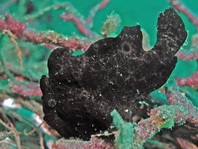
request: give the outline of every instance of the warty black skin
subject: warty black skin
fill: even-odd
[[[43,93],[42,99],[43,101],[43,109],[45,114],[44,119],[49,125],[60,133],[64,138],[77,137],[85,140],[89,139],[91,135],[108,129],[112,123],[110,112],[116,109],[126,121],[131,121],[131,117],[136,111],[139,100],[143,100],[148,94],[162,86],[167,80],[175,66],[177,59],[175,55],[185,41],[187,34],[183,22],[174,9],[170,8],[159,15],[157,26],[157,41],[154,47],[148,51],[144,51],[142,47],[142,33],[139,26],[128,27],[124,27],[120,34],[114,38],[106,38],[93,43],[87,51],[82,55],[76,56],[72,56],[68,49],[64,48],[59,48],[53,51],[48,60],[49,77],[42,76],[40,83],[41,89]]]

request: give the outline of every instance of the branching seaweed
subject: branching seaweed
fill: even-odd
[[[21,148],[51,148],[55,149],[66,148],[72,149],[79,148],[88,149],[92,148],[97,149],[134,148],[132,149],[149,148],[179,148],[186,149],[197,148],[198,141],[196,140],[198,123],[198,104],[197,100],[198,94],[197,89],[198,85],[197,76],[198,43],[197,32],[191,38],[192,43],[190,47],[186,47],[177,52],[178,61],[176,67],[171,76],[172,81],[170,81],[160,88],[159,87],[165,83],[169,75],[157,86],[151,83],[146,83],[144,88],[149,89],[145,96],[144,91],[137,88],[130,90],[136,92],[143,95],[139,98],[129,98],[135,102],[129,104],[125,102],[119,104],[124,109],[120,109],[115,106],[118,102],[101,103],[103,106],[92,103],[87,104],[92,108],[84,113],[90,113],[96,110],[97,120],[102,122],[105,114],[107,124],[103,132],[98,131],[90,134],[91,138],[87,141],[79,140],[80,138],[60,139],[60,134],[49,126],[43,118],[42,103],[41,99],[42,93],[39,84],[40,77],[47,74],[47,60],[52,50],[57,47],[67,49],[68,55],[71,54],[73,59],[79,55],[85,54],[91,55],[97,52],[97,44],[92,45],[92,51],[87,51],[91,44],[106,37],[114,37],[118,34],[116,31],[120,23],[120,18],[116,11],[108,15],[107,19],[99,31],[95,30],[94,19],[98,17],[97,13],[107,7],[112,2],[109,0],[102,0],[90,9],[86,16],[80,13],[73,3],[59,1],[1,0],[0,5],[0,148],[12,149]],[[100,82],[105,74],[101,75],[97,72],[90,78],[91,70],[87,72],[84,85],[91,87],[81,94],[86,97],[91,93],[95,99],[108,99],[114,97],[114,100],[123,100],[120,97],[128,96],[124,89],[110,95],[110,91],[106,87],[100,95],[98,86],[90,86],[96,81]],[[179,0],[169,0],[170,5],[185,15],[193,25],[197,28],[198,24],[197,17],[183,1]],[[70,36],[64,34],[64,30],[68,30],[67,26],[63,26],[65,21],[70,21],[77,27],[78,34]],[[144,67],[145,71],[137,71],[141,68],[136,68],[137,76],[141,75],[150,74],[149,70],[153,72],[157,59],[162,59],[162,55],[154,58],[155,61],[151,67]],[[146,52],[150,50],[149,37],[145,31],[143,33],[143,46]],[[52,87],[54,89],[61,90],[63,86],[69,86],[82,85],[76,81],[73,85],[69,82],[62,82],[59,80],[62,84],[61,88]],[[110,76],[109,80],[103,82],[108,82],[112,85],[111,89],[116,89],[114,85],[115,78]],[[160,39],[167,38],[162,34],[165,31],[168,37],[172,38],[172,32],[168,33],[165,29],[158,35],[162,35]],[[160,47],[162,40],[158,40],[158,44],[154,47],[156,51],[162,48],[168,49],[166,46]],[[168,75],[173,69],[175,64],[171,65],[169,59],[165,59],[170,65],[162,70],[171,69]],[[105,57],[96,57],[89,63],[94,65],[94,60],[105,61]],[[153,78],[159,78],[165,75],[163,71]],[[102,106],[104,113],[98,113],[97,108]],[[176,52],[167,52],[168,57],[174,56]],[[50,26],[52,20],[59,23],[59,25]],[[81,71],[76,71],[75,76],[79,79]],[[183,39],[178,41],[174,45],[185,41],[183,33]],[[81,65],[86,64],[86,58],[81,61]],[[54,106],[54,100],[49,100],[50,105]],[[122,45],[126,53],[128,49],[126,45]],[[107,61],[112,57],[107,53]],[[74,62],[65,63],[74,66]],[[168,19],[168,23],[173,23],[171,19]],[[127,75],[123,73],[117,78]],[[59,34],[61,24],[63,29]],[[75,95],[80,95],[77,90]],[[133,111],[129,108],[134,106]],[[70,109],[75,108],[75,106],[71,106]],[[123,84],[122,88],[127,87]],[[175,57],[173,62],[176,63]],[[155,91],[149,95],[154,89]],[[172,43],[167,42],[167,45]]]

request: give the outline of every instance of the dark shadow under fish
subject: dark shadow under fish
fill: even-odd
[[[157,41],[154,47],[149,51],[144,51],[142,47],[142,34],[139,26],[129,27],[124,27],[120,34],[114,38],[106,38],[93,43],[87,51],[82,55],[76,56],[72,56],[68,49],[59,48],[53,51],[48,60],[49,77],[43,76],[40,82],[42,92],[43,108],[45,114],[44,119],[48,124],[66,138],[73,137],[77,137],[83,139],[89,139],[91,135],[108,129],[112,123],[110,113],[114,108],[120,113],[124,120],[129,121],[131,120],[131,113],[136,111],[138,102],[156,89],[160,88],[167,80],[175,66],[177,59],[175,55],[185,41],[187,34],[183,22],[174,9],[171,8],[160,14],[157,25]]]

